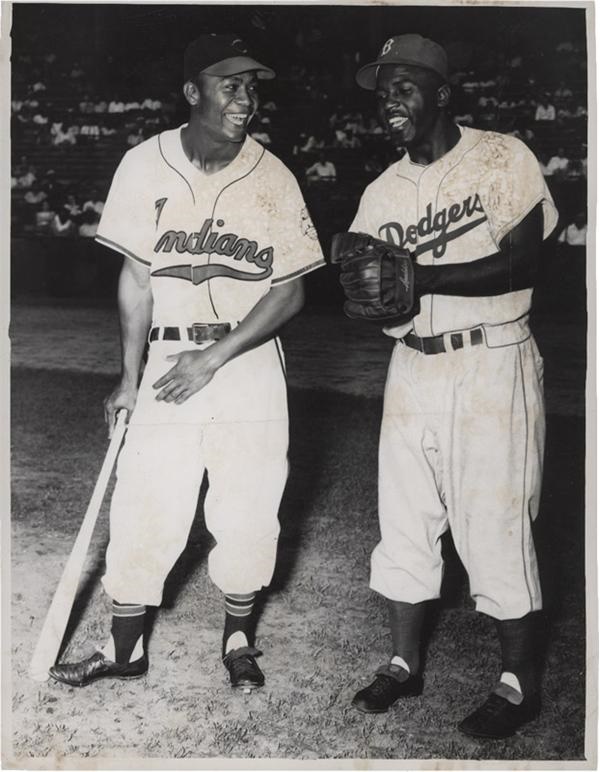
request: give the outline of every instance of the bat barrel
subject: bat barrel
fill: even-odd
[[[126,428],[125,422],[127,411],[121,410],[118,414],[114,432],[108,447],[96,484],[80,529],[64,569],[44,622],[29,668],[29,675],[33,680],[41,682],[47,680],[49,668],[55,663],[69,619],[93,532],[111,474]]]

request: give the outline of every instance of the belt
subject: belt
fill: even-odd
[[[465,347],[478,345],[484,342],[483,332],[481,328],[476,328],[461,332],[456,332],[430,337],[419,337],[410,332],[401,339],[408,347],[415,349],[427,355],[447,352],[451,350],[457,350]]]
[[[225,337],[231,330],[231,323],[195,323],[190,327],[178,327],[172,326],[152,328],[149,335],[149,342],[160,340],[168,340],[172,341],[185,340],[189,340],[195,343],[199,343],[207,341],[216,341]]]

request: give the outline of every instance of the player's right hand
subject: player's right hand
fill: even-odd
[[[127,411],[127,423],[135,406],[137,398],[137,387],[133,387],[120,383],[104,401],[104,416],[108,429],[108,437],[111,438],[113,434],[116,422],[116,417],[119,410],[124,409]]]

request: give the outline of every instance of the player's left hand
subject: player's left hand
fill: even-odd
[[[152,385],[154,389],[161,389],[155,398],[159,401],[174,402],[178,405],[182,403],[209,383],[220,366],[220,363],[212,350],[214,346],[201,350],[187,350],[167,356],[167,360],[176,360],[176,364],[164,375]]]

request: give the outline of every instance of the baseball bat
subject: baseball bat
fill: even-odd
[[[29,673],[32,679],[39,681],[48,680],[48,669],[55,663],[66,629],[76,595],[92,535],[115,461],[126,429],[126,410],[121,410],[118,414],[114,430],[92,495],[80,529],[62,574],[47,614],[30,664]]]

